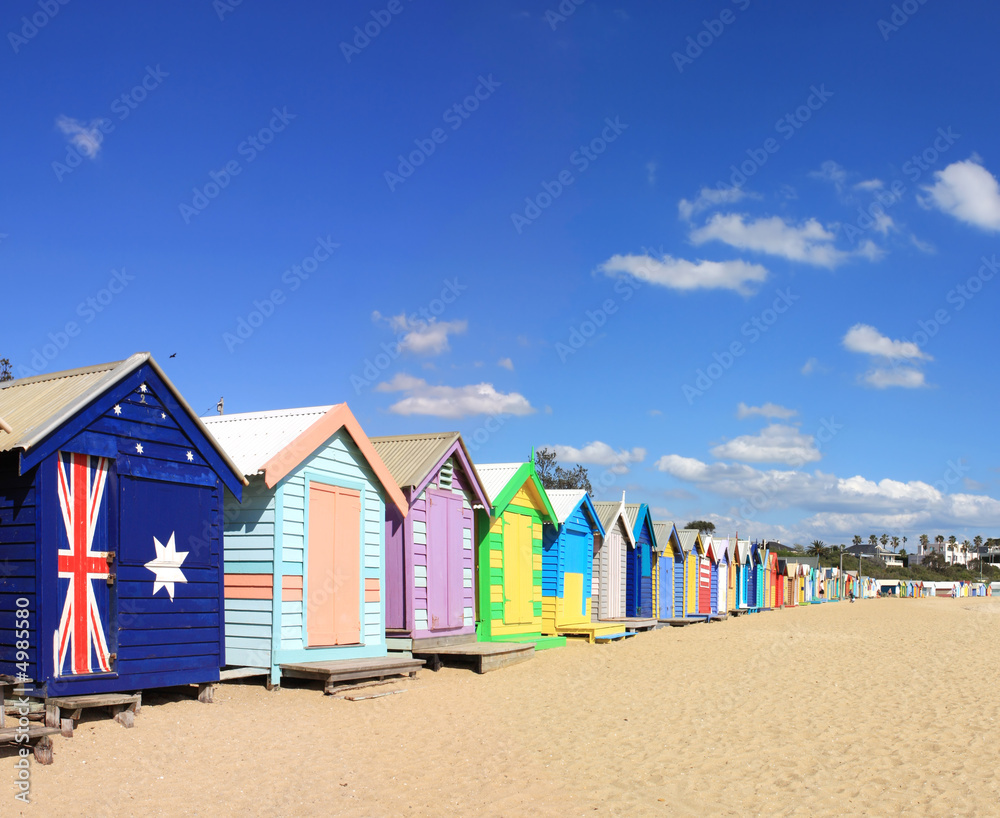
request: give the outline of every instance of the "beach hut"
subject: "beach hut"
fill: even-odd
[[[684,555],[674,523],[669,521],[654,521],[654,534],[658,549],[657,560],[657,583],[658,617],[661,621],[683,616],[682,608],[675,608],[675,596],[680,576],[680,587],[683,588]]]
[[[732,611],[736,610],[738,606],[737,579],[738,569],[738,538],[730,538],[728,548],[728,577],[727,600],[727,610]]]
[[[583,490],[547,490],[558,526],[543,526],[543,542],[542,565],[543,573],[542,634],[584,636],[591,642],[606,639],[621,632],[619,624],[594,622],[592,615],[594,537],[604,537],[605,531],[588,493]]]
[[[749,611],[755,608],[756,595],[755,576],[754,566],[751,543],[746,540],[739,540],[738,567],[737,581],[738,587],[738,608],[743,611]]]
[[[710,594],[710,573],[706,572],[703,580],[701,570],[701,563],[705,556],[703,543],[700,531],[693,529],[683,529],[678,532],[681,545],[685,555],[683,616],[700,616],[699,612],[702,582],[707,581],[706,594]]]
[[[768,550],[765,553],[765,572],[766,576],[765,591],[765,598],[764,607],[768,609],[774,609],[780,606],[777,601],[778,597],[778,586],[780,578],[778,570],[778,559],[777,555],[774,551]]]
[[[626,516],[624,498],[619,502],[598,502],[594,504],[605,532],[604,537],[595,538],[593,562],[593,584],[592,595],[597,604],[593,614],[594,619],[605,620],[623,618],[626,614],[626,583],[628,552],[635,547],[634,534]]]
[[[653,590],[653,560],[657,548],[652,518],[646,503],[625,503],[625,514],[632,531],[635,547],[629,551],[626,572],[626,613],[628,617],[644,618],[655,617]]]
[[[405,497],[410,512],[405,515],[393,502],[385,505],[385,590],[386,634],[390,648],[421,652],[422,648],[475,643],[474,537],[475,533],[474,507],[489,507],[489,498],[459,432],[372,437],[370,442]]]
[[[529,462],[477,464],[477,469],[491,502],[489,509],[477,510],[477,636],[481,641],[522,643],[533,642],[538,650],[565,645],[565,636],[542,636],[543,558],[543,526],[559,524],[546,491],[539,478],[532,458]]]
[[[724,614],[728,612],[728,595],[730,552],[730,537],[717,537],[713,535],[713,549],[716,553],[715,572],[713,579],[713,613]]]
[[[207,686],[219,680],[226,657],[223,626],[222,523],[224,489],[238,501],[244,489],[244,478],[150,354],[140,353],[117,362],[0,383],[0,415],[6,420],[0,441],[0,674],[34,680],[27,689],[37,697],[97,696],[194,683]],[[29,637],[26,649],[15,626],[15,608],[27,611]]]
[[[283,676],[324,681],[327,690],[337,681],[350,677],[414,672],[423,663],[387,654],[385,630],[385,535],[386,505],[393,505],[404,518],[410,508],[404,495],[345,403],[332,405],[212,416],[203,420],[249,481],[240,507],[231,496],[226,498],[225,573],[227,665],[234,666],[232,677],[264,673],[271,685],[279,685]]]

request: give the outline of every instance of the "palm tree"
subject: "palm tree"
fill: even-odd
[[[825,556],[827,550],[823,541],[818,539],[812,541],[807,553],[811,556],[821,557]]]
[[[981,560],[982,556],[981,551],[983,543],[983,537],[980,535],[976,535],[973,540],[975,546],[977,558]]]
[[[963,563],[968,566],[968,556],[971,544],[969,540],[965,539],[962,543],[961,547],[963,555]]]
[[[883,533],[880,538],[880,541],[884,549],[889,541],[889,535],[885,533]]]
[[[869,543],[874,550],[878,543],[878,536],[873,534],[869,536]]]
[[[894,536],[891,538],[894,552],[898,550],[900,543],[900,536]]]
[[[925,554],[928,548],[929,544],[929,540],[928,535],[924,534],[919,535],[920,551],[921,554]]]
[[[853,546],[857,547],[861,545],[862,543],[862,539],[860,535],[855,535],[853,538],[852,542]]]
[[[952,556],[952,561],[951,565],[955,563],[955,557],[957,554],[957,537],[954,535],[949,535],[948,542],[949,552]]]
[[[907,537],[905,536],[902,537],[902,542],[904,547],[907,541]]]

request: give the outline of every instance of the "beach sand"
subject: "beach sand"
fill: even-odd
[[[55,764],[32,767],[32,802],[23,815],[74,815],[509,815],[996,815],[1000,801],[1000,782],[995,774],[1000,684],[1000,600],[986,599],[872,600],[815,605],[648,633],[605,647],[578,643],[538,653],[532,661],[481,676],[465,670],[422,671],[416,679],[390,687],[405,693],[356,703],[334,699],[305,684],[269,694],[260,684],[221,684],[211,706],[177,694],[148,693],[134,728],[129,731],[103,717],[84,718],[72,739],[55,738]],[[0,770],[12,782],[14,757],[0,753]],[[10,800],[0,815],[18,814],[17,802]]]

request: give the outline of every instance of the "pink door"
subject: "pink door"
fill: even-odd
[[[308,554],[308,594],[305,611],[308,647],[360,644],[360,564],[361,544],[360,540],[361,500],[358,491],[312,482],[309,486]]]

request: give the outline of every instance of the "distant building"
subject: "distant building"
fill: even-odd
[[[904,567],[903,558],[898,554],[877,544],[863,543],[864,544],[851,546],[846,549],[847,553],[869,559],[877,560],[882,562],[888,567]]]

